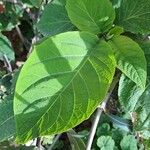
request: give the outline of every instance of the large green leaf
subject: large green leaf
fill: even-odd
[[[129,38],[124,36],[116,36],[111,40],[110,44],[114,50],[116,59],[117,61],[118,68],[128,77],[133,81],[139,86],[143,88],[144,89],[145,87],[147,75],[147,65],[143,50],[142,50],[138,44]]]
[[[43,12],[42,16],[40,20],[37,24],[37,27],[43,35],[47,36],[50,35],[54,35],[59,33],[73,30],[74,26],[69,19],[65,8],[65,0],[54,0],[54,1],[50,3],[47,5],[46,6]]]
[[[115,60],[110,46],[104,41],[99,41],[98,37],[92,34],[85,32],[67,32],[47,39],[35,46],[31,55],[23,67],[19,76],[16,87],[14,102],[14,111],[16,120],[17,132],[17,141],[23,143],[38,136],[63,132],[77,125],[90,116],[105,96],[114,74],[115,68]]]
[[[12,49],[10,41],[6,38],[8,37],[6,37],[1,34],[0,35],[0,60],[3,60],[1,61],[5,60],[4,55],[6,55],[9,60],[14,60],[15,58],[14,53]]]
[[[115,12],[110,1],[108,0],[71,0],[67,0],[67,3],[66,8],[69,16],[73,24],[77,26],[80,30],[84,31],[88,31],[95,34],[98,34],[107,30],[111,27],[115,18]]]
[[[0,142],[6,140],[11,137],[14,136],[15,132],[15,123],[13,109],[13,101],[7,101],[5,102],[1,102],[0,105]]]
[[[150,33],[150,0],[123,0],[118,2],[121,2],[120,6],[117,10],[117,14],[116,23],[117,24],[123,27],[127,31],[129,31],[133,33],[142,33],[140,34],[146,33]]]

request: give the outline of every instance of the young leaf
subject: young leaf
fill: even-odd
[[[14,53],[12,49],[12,47],[10,41],[6,38],[8,37],[3,36],[5,35],[0,34],[0,60],[3,60],[1,61],[5,60],[4,55],[6,55],[9,60],[14,60],[15,58]]]
[[[85,32],[69,32],[48,38],[41,43],[35,46],[31,55],[23,67],[19,76],[16,87],[14,102],[14,108],[17,130],[17,141],[23,143],[33,138],[43,135],[54,134],[66,131],[71,128],[77,125],[90,116],[105,96],[114,74],[115,68],[115,60],[110,46],[103,40],[99,41],[98,37],[92,34]]]
[[[97,146],[100,148],[102,149],[100,150],[114,150],[115,144],[115,143],[111,136],[102,136],[98,138],[97,142]]]
[[[97,34],[107,31],[112,25],[115,18],[115,12],[110,1],[108,0],[91,0],[67,0],[66,8],[69,16],[73,24],[83,31],[87,31],[92,33]]]
[[[116,24],[120,25],[121,26],[127,31],[134,33],[138,34],[137,33],[146,34],[150,33],[150,0],[122,0],[121,3],[120,7],[117,9],[116,16]]]
[[[146,81],[147,75],[147,65],[143,50],[142,50],[138,44],[129,38],[124,36],[117,36],[115,37],[114,37],[110,43],[110,44],[114,50],[117,63],[118,67],[122,72],[139,86],[143,89],[145,88]]]
[[[15,123],[13,109],[13,101],[7,101],[5,102],[1,102],[0,105],[0,134],[1,132],[0,137],[0,142],[5,140],[13,136],[14,136],[15,132]]]
[[[121,142],[120,145],[121,145],[121,149],[124,150],[138,150],[137,145],[137,141],[133,135],[128,135],[124,136],[124,137]]]
[[[73,30],[75,28],[74,26],[69,19],[65,8],[65,1],[67,0],[54,0],[54,1],[50,3],[45,7],[44,11],[40,20],[37,24],[37,27],[44,36],[46,36],[50,35],[51,36],[60,33]]]

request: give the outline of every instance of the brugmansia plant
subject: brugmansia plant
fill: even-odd
[[[62,133],[76,126],[85,120],[88,119],[105,97],[109,89],[115,74],[115,70],[118,69],[123,73],[119,87],[119,94],[122,105],[129,111],[139,111],[135,102],[132,107],[128,107],[131,102],[133,89],[139,94],[136,98],[138,103],[141,96],[146,100],[141,104],[148,103],[147,96],[150,95],[149,78],[147,75],[147,69],[150,53],[146,44],[150,45],[148,42],[144,43],[134,36],[136,35],[140,36],[150,34],[150,14],[149,10],[150,6],[150,0],[124,0],[120,1],[98,0],[55,0],[46,7],[42,15],[41,20],[37,23],[37,27],[46,38],[33,46],[33,50],[31,54],[21,70],[15,89],[14,102],[14,112],[16,128],[16,141],[19,143],[24,143],[34,138],[41,136]],[[138,118],[141,122],[144,122],[141,112]],[[149,112],[147,107],[139,110],[144,111]]]

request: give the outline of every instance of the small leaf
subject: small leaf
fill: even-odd
[[[118,37],[114,37],[110,43],[110,44],[114,50],[115,54],[115,56],[117,63],[118,67],[122,72],[139,86],[143,89],[145,88],[147,75],[147,65],[143,50],[142,50],[138,44],[129,38],[124,36],[116,36]]]
[[[14,108],[17,130],[17,141],[23,143],[31,139],[42,135],[55,134],[63,132],[77,125],[88,118],[94,111],[100,102],[103,100],[112,80],[116,66],[114,56],[111,48],[104,40],[99,40],[97,36],[86,32],[66,32],[53,37],[48,38],[34,47],[34,49],[31,55],[23,67],[21,71],[17,82],[14,101]]]
[[[14,53],[12,49],[12,47],[10,41],[6,38],[8,37],[3,36],[5,35],[0,34],[0,60],[4,61],[5,60],[4,55],[10,60],[10,61],[15,59]]]
[[[98,138],[97,142],[97,146],[100,148],[102,149],[100,150],[114,150],[115,144],[115,143],[111,136],[102,136]]]
[[[111,28],[114,20],[115,18],[115,12],[110,1],[108,0],[71,0],[67,0],[67,4],[66,7],[69,17],[74,25],[78,27],[79,29],[83,31],[87,31],[92,33],[97,34],[104,32]]]
[[[43,12],[42,16],[40,20],[36,25],[38,29],[44,36],[46,36],[50,35],[51,36],[60,33],[73,30],[75,28],[72,24],[68,17],[65,7],[65,0],[54,0],[54,1],[46,5],[46,6]]]
[[[98,137],[104,135],[109,135],[110,131],[110,125],[108,123],[103,123],[99,128],[98,126],[96,134]]]
[[[138,150],[137,145],[137,141],[133,135],[128,135],[124,136],[124,137],[121,142],[120,145],[121,145],[121,149],[124,150]]]
[[[69,130],[71,131],[67,132],[68,137],[71,144],[72,150],[85,150],[86,148],[84,141],[80,138],[78,138],[71,135],[73,135],[78,134],[73,130]]]
[[[150,33],[150,10],[150,0],[122,0],[118,2],[121,2],[120,7],[117,9],[116,14],[117,14],[116,19],[116,24],[123,27],[126,31],[129,31],[133,33],[137,33],[146,34]]]
[[[107,35],[109,37],[117,36],[123,33],[124,31],[124,29],[122,27],[116,26],[110,30]]]
[[[15,135],[15,123],[13,109],[13,101],[8,101],[4,102],[1,102],[0,105],[0,142],[6,140],[11,137]]]

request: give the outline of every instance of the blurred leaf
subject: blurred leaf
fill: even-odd
[[[111,136],[102,136],[98,138],[97,141],[97,146],[102,150],[114,150],[115,144],[115,143]]]
[[[110,125],[107,123],[103,123],[102,125],[97,128],[96,136],[97,135],[99,137],[103,135],[109,135],[110,133]]]
[[[42,145],[52,144],[55,136],[53,135],[51,136],[46,136],[42,137]]]
[[[15,123],[14,119],[13,106],[13,101],[3,101],[5,102],[1,102],[0,105],[0,141],[3,141],[9,138],[14,136],[15,134]]]
[[[41,6],[43,0],[30,0],[33,5],[34,6],[38,8]]]
[[[78,134],[73,130],[71,130],[67,132],[68,137],[72,148],[72,150],[85,150],[86,148],[84,141],[80,138],[78,137],[73,136]]]
[[[115,125],[119,128],[123,130],[128,132],[132,130],[132,124],[131,120],[125,119],[111,114],[110,116],[108,113],[108,116]]]
[[[7,58],[11,61],[13,60],[14,62],[15,58],[14,54],[10,41],[6,38],[8,37],[6,37],[0,33],[0,60],[4,61],[5,60],[4,56],[5,54]]]
[[[23,13],[23,9],[18,5],[14,5],[8,2],[6,2],[5,5],[5,12],[1,14],[0,15],[0,31],[8,31],[12,30],[15,26],[16,24],[17,26],[20,22],[19,23],[19,18],[22,17]]]
[[[40,20],[36,25],[39,31],[45,36],[51,35],[50,36],[64,32],[73,30],[74,29],[74,25],[72,25],[72,24],[68,17],[65,7],[65,1],[67,0],[53,0],[51,3],[47,4],[42,14],[42,16]]]
[[[124,136],[120,144],[122,150],[138,150],[137,145],[137,141],[133,135],[128,135]]]

